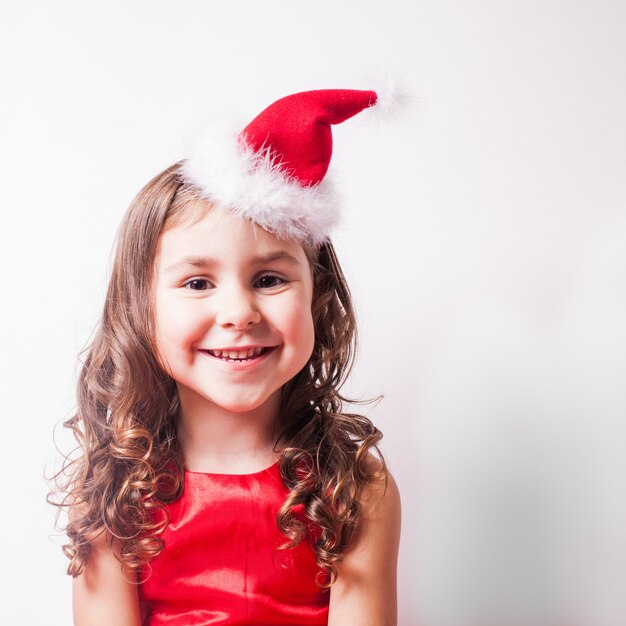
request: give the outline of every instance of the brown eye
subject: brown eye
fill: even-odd
[[[257,281],[261,288],[272,288],[286,282],[280,277],[276,275],[271,274],[267,274],[260,277]]]
[[[205,279],[193,279],[184,284],[186,285],[184,286],[189,286],[191,290],[194,290],[199,291],[204,290],[201,286],[207,284],[209,282]],[[198,285],[200,285],[200,286],[199,288]]]

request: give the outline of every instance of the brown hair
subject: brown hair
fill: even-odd
[[[65,457],[63,467],[52,479],[68,478],[56,491],[65,495],[58,503],[48,494],[50,504],[70,509],[70,520],[64,530],[71,541],[62,548],[69,560],[68,574],[75,577],[82,573],[93,539],[106,530],[109,546],[119,541],[121,566],[132,573],[135,583],[141,568],[165,548],[159,536],[168,524],[167,505],[182,496],[184,468],[175,426],[179,405],[176,383],[158,363],[153,310],[146,316],[146,302],[152,303],[153,270],[159,237],[163,231],[187,217],[198,196],[194,188],[182,180],[178,162],[151,180],[136,196],[124,218],[118,234],[114,264],[101,320],[90,343],[79,355],[86,354],[77,383],[77,411],[63,425],[73,432],[82,454],[75,458]],[[316,582],[323,588],[331,587],[338,575],[335,563],[340,561],[362,519],[360,497],[367,482],[387,477],[387,466],[377,445],[383,435],[366,416],[341,411],[344,403],[367,403],[343,397],[339,391],[352,368],[358,342],[356,323],[350,292],[331,243],[326,241],[319,249],[303,245],[314,275],[312,312],[315,332],[314,350],[306,366],[282,388],[276,440],[289,442],[281,451],[279,466],[283,481],[290,491],[276,518],[282,532],[289,540],[280,549],[293,548],[309,535],[320,567],[330,579]],[[306,519],[319,530],[314,540],[309,534],[311,529],[294,515],[293,506],[302,505]],[[368,449],[375,448],[381,461],[379,471],[371,471]]]

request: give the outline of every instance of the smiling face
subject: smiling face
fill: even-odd
[[[306,365],[313,351],[314,331],[311,309],[313,282],[310,266],[301,244],[294,240],[283,241],[253,223],[225,211],[210,208],[196,223],[186,221],[161,233],[155,263],[154,297],[155,336],[163,367],[176,382],[183,407],[185,402],[238,413],[257,409],[280,393],[280,389]]]

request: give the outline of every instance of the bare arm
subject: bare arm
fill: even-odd
[[[82,574],[73,579],[72,589],[74,626],[141,626],[138,592],[138,587],[125,579],[118,561],[106,542],[105,532],[92,541],[92,549]],[[119,550],[114,543],[114,548],[119,557]]]
[[[364,521],[342,561],[337,566],[339,576],[336,583],[331,587],[328,626],[343,626],[347,624],[358,624],[362,626],[397,626],[397,564],[401,524],[401,506],[400,495],[394,478],[389,474],[387,490],[384,495],[384,482],[368,485],[363,499]],[[371,457],[376,468],[380,467],[380,461]]]

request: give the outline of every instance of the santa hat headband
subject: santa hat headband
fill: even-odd
[[[183,177],[197,188],[204,198],[239,215],[250,219],[280,238],[306,239],[319,246],[339,222],[340,202],[326,175],[332,154],[332,136],[331,125],[340,123],[378,102],[378,95],[373,91],[339,89],[301,92],[280,99],[265,109],[242,130],[227,130],[223,126],[211,125],[197,134],[189,147],[182,168]]]

